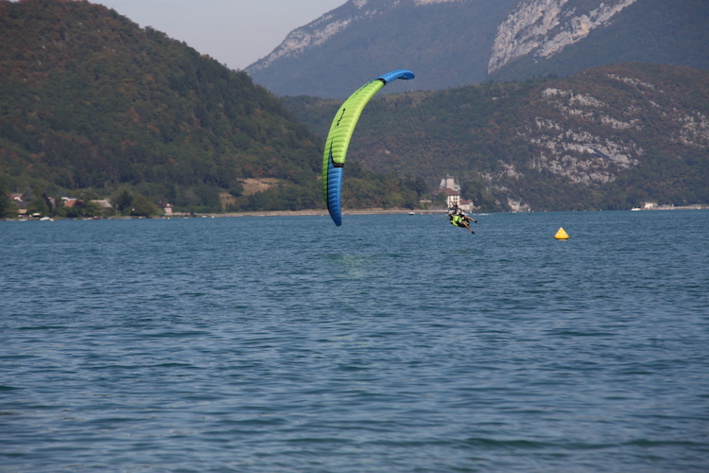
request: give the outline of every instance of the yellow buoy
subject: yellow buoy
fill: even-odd
[[[561,227],[560,227],[558,231],[556,233],[554,237],[555,239],[560,240],[565,240],[569,238],[569,236],[565,230]]]

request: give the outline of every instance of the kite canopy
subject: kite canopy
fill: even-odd
[[[343,169],[349,144],[355,128],[363,109],[373,96],[386,84],[397,79],[409,80],[414,78],[414,73],[408,70],[401,70],[393,71],[382,75],[364,85],[351,95],[342,105],[333,119],[326,141],[323,157],[323,191],[330,215],[337,226],[341,226],[341,194]]]

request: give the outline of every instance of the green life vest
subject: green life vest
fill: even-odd
[[[452,224],[460,227],[465,225],[462,225],[463,220],[461,216],[457,215],[453,215],[451,220],[451,224]]]

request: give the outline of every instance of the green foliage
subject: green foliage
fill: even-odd
[[[324,207],[322,193],[322,189],[319,182],[314,181],[311,185],[306,186],[290,185],[283,185],[277,186],[268,190],[237,198],[235,204],[227,210],[236,211],[271,210],[294,210],[320,208]]]
[[[171,203],[176,211],[265,210],[325,208],[319,178],[324,136],[341,101],[299,97],[281,100],[254,84],[245,73],[232,71],[150,27],[143,29],[110,9],[86,2],[54,0],[25,0],[19,3],[0,0],[0,178],[7,192],[23,192],[30,211],[61,216],[93,216],[103,212],[89,201],[110,197],[116,214],[156,215],[159,205]],[[343,195],[346,208],[414,208],[446,174],[454,175],[463,186],[463,194],[484,210],[508,210],[512,201],[523,202],[535,210],[627,208],[649,200],[676,205],[709,202],[709,153],[705,127],[709,109],[709,73],[686,68],[641,64],[626,64],[585,71],[567,79],[543,78],[517,83],[493,83],[445,90],[376,96],[364,112],[349,150]],[[637,161],[627,166],[590,160],[581,150],[568,151],[568,158],[608,174],[606,182],[569,178],[561,160],[555,172],[538,164],[541,155],[548,152],[537,133],[539,120],[558,125],[558,140],[572,132],[642,149]],[[599,98],[604,105],[586,113],[569,114],[543,97],[548,87]],[[271,178],[280,183],[266,191],[248,195],[241,182],[249,178]],[[612,128],[602,121],[622,112],[630,127]],[[58,205],[62,196],[75,196],[86,204],[75,208]],[[0,212],[13,212],[2,199]],[[223,195],[234,197],[223,210]],[[630,78],[628,83],[611,76]]]
[[[518,83],[493,83],[434,92],[420,92],[374,98],[363,114],[348,155],[348,163],[357,162],[364,168],[379,173],[395,172],[425,179],[433,189],[444,175],[451,174],[462,184],[462,195],[484,211],[509,210],[511,201],[522,202],[534,210],[612,209],[633,207],[648,201],[679,205],[709,202],[709,155],[706,121],[709,114],[709,73],[687,68],[647,64],[626,64],[585,71],[567,79],[541,78]],[[326,134],[337,101],[298,97],[286,99],[286,104],[301,121],[320,134]],[[638,150],[637,162],[624,166],[594,157],[579,148],[572,135],[582,136],[602,145],[607,143]],[[594,97],[599,103],[589,107],[562,105],[547,98],[543,92],[548,89],[570,91],[580,97]],[[549,139],[557,140],[559,149],[567,148],[554,173],[537,165],[541,156],[551,156]],[[581,178],[571,179],[566,168],[574,160],[593,172],[607,172],[609,179],[597,181]],[[347,192],[375,192],[360,184],[352,190],[351,175],[346,172]],[[557,128],[544,135],[540,133],[540,121]]]
[[[149,217],[156,216],[162,214],[162,211],[146,197],[139,194],[132,202],[130,216],[140,216]]]
[[[32,197],[27,207],[28,212],[30,215],[38,213],[44,216],[50,214],[50,207],[47,203],[46,194],[42,192],[41,188],[37,186],[32,191]]]
[[[56,0],[28,0],[18,3],[0,2],[0,123],[0,175],[4,175],[12,190],[41,181],[69,196],[91,187],[105,197],[124,187],[135,188],[155,203],[169,198],[175,205],[214,211],[220,209],[219,191],[238,191],[238,179],[250,177],[274,177],[298,183],[315,180],[318,173],[319,140],[291,118],[278,99],[263,88],[255,86],[245,73],[231,71],[209,58],[151,28],[144,29],[100,5]]]
[[[148,197],[124,187],[115,194],[111,200],[114,209],[119,215],[130,216],[142,216],[149,217],[161,215],[162,211]]]
[[[346,184],[343,188],[342,199],[345,208],[382,208],[386,209],[397,208],[407,208],[412,209],[418,207],[418,202],[421,196],[428,193],[428,189],[421,179],[402,179],[396,173],[382,174],[376,174],[367,170],[360,164],[356,162],[348,163],[345,169]]]
[[[126,189],[124,189],[118,193],[118,194],[112,201],[114,206],[117,211],[124,215],[128,213],[132,207],[134,196]]]
[[[0,218],[11,218],[17,216],[17,207],[8,196],[6,192],[6,188],[0,180]]]

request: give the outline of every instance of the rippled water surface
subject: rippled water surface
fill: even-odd
[[[709,211],[616,212],[479,215],[476,236],[450,226],[442,216],[347,216],[339,229],[326,217],[285,217],[104,221],[0,222],[0,471],[15,472],[626,472],[705,472],[709,459]],[[561,225],[572,236],[567,242],[552,238]]]

